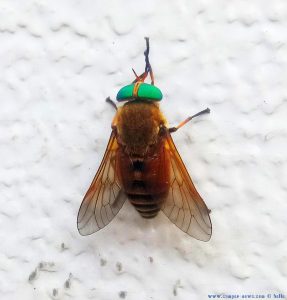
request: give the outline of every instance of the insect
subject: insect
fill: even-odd
[[[171,134],[195,117],[210,112],[208,108],[186,119],[176,127],[168,128],[166,120],[159,107],[159,102],[162,98],[162,93],[154,84],[154,76],[149,60],[149,39],[146,37],[145,70],[139,77],[133,69],[136,78],[131,84],[121,88],[117,95],[117,100],[125,103],[119,107],[108,98],[107,101],[113,104],[116,109],[116,113],[112,123],[112,132],[101,164],[83,200],[79,210],[77,222],[79,233],[83,235],[89,235],[105,227],[117,214],[127,198],[143,218],[154,218],[160,210],[180,229],[196,239],[203,241],[208,241],[212,233],[212,227],[209,215],[210,211],[197,191],[177,150],[172,138]],[[149,74],[151,79],[151,84],[143,83]]]

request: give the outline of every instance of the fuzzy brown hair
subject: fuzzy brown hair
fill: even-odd
[[[166,125],[166,120],[161,112],[157,103],[145,101],[132,101],[134,102],[129,102],[119,109],[117,113],[117,129],[119,137],[121,143],[134,151],[138,152],[145,151],[144,149],[153,144],[156,143],[158,137],[159,127],[161,124]]]

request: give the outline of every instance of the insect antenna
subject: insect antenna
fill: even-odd
[[[146,43],[146,47],[147,47],[144,53],[145,57],[146,66],[145,68],[145,72],[150,74],[151,78],[151,82],[152,86],[154,84],[154,80],[152,68],[149,61],[149,38],[147,37],[145,37]]]
[[[137,81],[139,81],[139,77],[133,68],[132,69],[132,70],[135,76]]]
[[[132,69],[134,74],[136,77],[136,78],[133,82],[133,83],[140,82],[144,82],[144,81],[148,75],[149,74],[151,78],[151,84],[154,85],[154,77],[153,73],[152,68],[149,61],[149,48],[150,50],[149,43],[149,38],[147,37],[145,37],[146,43],[146,49],[144,52],[146,66],[145,64],[145,71],[146,72],[142,73],[139,77],[136,73],[134,69]]]

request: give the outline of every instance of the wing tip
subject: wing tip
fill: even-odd
[[[209,235],[208,235],[206,239],[201,238],[203,239],[197,238],[196,239],[203,242],[207,242],[210,241],[212,234],[211,234]]]
[[[101,229],[102,228],[95,229],[97,230],[88,231],[83,228],[80,228],[78,225],[77,230],[78,228],[78,233],[82,236],[88,236],[93,234]]]

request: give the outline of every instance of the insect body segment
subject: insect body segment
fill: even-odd
[[[125,101],[133,99],[141,99],[149,101],[159,101],[163,98],[162,93],[160,89],[153,85],[145,83],[140,82],[136,82],[136,83],[131,84],[121,88],[116,97],[118,101]]]
[[[137,79],[131,84],[122,88],[117,95],[117,101],[126,101],[123,106],[118,107],[113,103],[117,111],[112,123],[112,133],[103,160],[95,177],[82,202],[78,215],[78,229],[81,235],[87,235],[97,231],[104,227],[114,218],[121,208],[127,198],[143,218],[155,218],[160,210],[180,229],[198,240],[207,241],[211,238],[212,227],[209,215],[209,210],[196,189],[172,140],[171,134],[195,117],[204,113],[209,113],[209,108],[188,118],[176,127],[168,128],[167,122],[159,107],[159,101],[162,97],[161,91],[154,86],[154,78],[148,57],[149,45],[147,38],[147,48],[145,52],[146,64],[145,72],[139,76],[135,74]],[[143,82],[149,73],[151,78],[151,85]]]
[[[155,103],[143,101],[139,103],[129,102],[119,109],[115,124],[117,131],[119,146],[118,157],[117,161],[118,165],[118,173],[119,179],[130,201],[135,207],[142,217],[149,218],[156,216],[168,192],[169,186],[169,164],[166,158],[163,154],[164,148],[164,138],[160,136],[160,126],[166,124],[166,120]]]
[[[162,205],[164,196],[166,196],[169,187],[168,182],[164,176],[155,182],[156,172],[159,166],[159,163],[156,158],[152,158],[132,157],[128,158],[126,154],[120,152],[121,157],[119,163],[122,168],[120,174],[119,173],[122,185],[128,198],[140,215],[145,218],[152,218],[156,216],[160,210]]]

